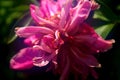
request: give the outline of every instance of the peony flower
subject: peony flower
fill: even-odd
[[[40,5],[41,6],[37,6],[33,4],[30,5],[30,12],[33,19],[36,23],[36,26],[30,25],[32,26],[26,26],[18,28],[17,27],[15,31],[17,36],[25,38],[24,42],[30,46],[20,50],[16,55],[14,55],[10,61],[10,65],[12,69],[16,69],[20,70],[29,69],[35,66],[41,67],[45,66],[50,63],[54,71],[60,74],[61,74],[60,80],[66,80],[68,75],[73,74],[76,78],[80,75],[83,80],[87,78],[88,74],[91,73],[97,79],[97,75],[94,70],[95,67],[101,67],[100,63],[99,63],[95,57],[95,55],[99,53],[100,52],[104,52],[111,48],[113,43],[114,43],[114,40],[104,40],[101,36],[97,34],[94,30],[89,24],[85,23],[85,21],[88,17],[91,10],[96,9],[100,6],[92,0],[78,0],[77,4],[73,4],[72,0],[56,0],[58,1],[52,0],[41,0]]]

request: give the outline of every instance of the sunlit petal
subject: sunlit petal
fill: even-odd
[[[10,64],[11,68],[16,69],[23,70],[24,69],[28,69],[32,67],[33,67],[33,58],[37,56],[38,58],[38,56],[41,57],[47,52],[45,52],[37,48],[25,48],[21,50],[14,56],[13,56],[10,62],[11,66]]]
[[[30,27],[25,27],[17,28],[16,30],[16,34],[21,37],[27,37],[31,36],[35,34],[39,34],[37,33],[42,34],[53,34],[54,33],[53,30],[50,29],[46,27],[34,26],[28,26]]]

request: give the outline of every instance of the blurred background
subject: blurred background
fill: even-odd
[[[0,80],[30,80],[39,78],[39,80],[56,80],[58,79],[56,75],[55,77],[51,72],[45,72],[46,67],[40,68],[34,68],[30,70],[24,71],[17,71],[10,69],[9,65],[9,61],[12,56],[24,45],[21,45],[22,42],[23,41],[15,37],[14,30],[15,27],[19,26],[23,26],[30,22],[31,20],[31,18],[29,12],[29,6],[32,2],[33,3],[37,5],[37,0],[0,0]],[[97,2],[101,5],[100,9],[95,11],[93,15],[92,15],[89,17],[93,19],[92,20],[88,20],[88,23],[91,23],[92,27],[93,25],[97,33],[101,35],[103,38],[108,39],[115,39],[116,43],[114,44],[112,49],[104,53],[99,54],[98,59],[102,66],[102,68],[96,70],[98,73],[100,77],[99,80],[120,80],[120,4],[118,0],[97,0]],[[88,80],[94,80],[93,78],[89,78]],[[17,47],[18,46],[20,47]]]

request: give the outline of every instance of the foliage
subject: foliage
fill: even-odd
[[[2,42],[5,42],[6,37],[7,38],[10,31],[16,22],[18,18],[19,20],[20,16],[22,16],[28,9],[29,11],[29,6],[27,5],[31,3],[30,2],[29,0],[14,0],[16,1],[12,0],[0,0],[0,26],[1,24],[0,30],[0,34],[3,38]]]

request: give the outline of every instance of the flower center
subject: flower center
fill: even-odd
[[[71,37],[68,33],[64,32],[63,34],[62,32],[60,36],[61,38],[65,43],[69,43],[69,44],[73,43],[74,39],[72,35]]]

